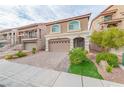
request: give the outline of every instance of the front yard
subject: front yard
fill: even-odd
[[[70,65],[69,72],[70,73],[79,74],[80,75],[92,77],[100,79],[104,79],[102,77],[98,72],[96,67],[93,62],[89,61],[85,62],[80,63],[82,64],[74,64]]]
[[[77,74],[85,76],[94,77],[94,78],[103,79],[101,75],[99,74],[97,69],[95,65],[91,60],[87,58],[87,51],[83,50],[85,49],[79,48],[74,48],[76,49],[72,49],[69,54],[70,64],[70,66],[68,70],[69,73]]]
[[[75,48],[77,49],[73,49],[69,54],[70,64],[70,66],[68,70],[69,73],[77,74],[79,75],[91,77],[100,79],[104,79],[110,81],[112,81],[120,83],[124,83],[124,71],[123,69],[119,67],[119,63],[118,63],[119,61],[117,55],[107,52],[95,53],[88,53],[83,49],[79,48]]]

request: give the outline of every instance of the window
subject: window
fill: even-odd
[[[24,37],[27,38],[28,36],[28,32],[24,32]]]
[[[32,38],[35,38],[36,36],[36,31],[32,31]]]
[[[0,43],[0,48],[4,47],[4,43]]]
[[[58,24],[56,24],[52,26],[52,32],[60,32],[60,25]]]
[[[70,21],[69,24],[69,30],[79,30],[80,28],[80,22],[75,20],[76,21]]]
[[[107,21],[112,20],[112,15],[107,15],[109,16],[104,16],[104,21]]]

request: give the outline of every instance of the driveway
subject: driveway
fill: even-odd
[[[10,61],[14,62],[24,64],[32,65],[38,67],[50,69],[54,69],[55,70],[67,72],[69,64],[68,55],[67,53],[63,52],[47,52],[44,51],[40,52],[36,53],[36,54],[21,58],[12,60]]]

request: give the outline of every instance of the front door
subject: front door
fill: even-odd
[[[84,41],[84,38],[75,38],[74,41],[74,48],[81,47],[85,48],[84,47],[85,43]]]

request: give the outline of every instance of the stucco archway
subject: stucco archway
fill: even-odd
[[[82,37],[78,37],[74,38],[74,43],[73,41],[74,45],[74,48],[80,47],[85,48],[85,39]]]

